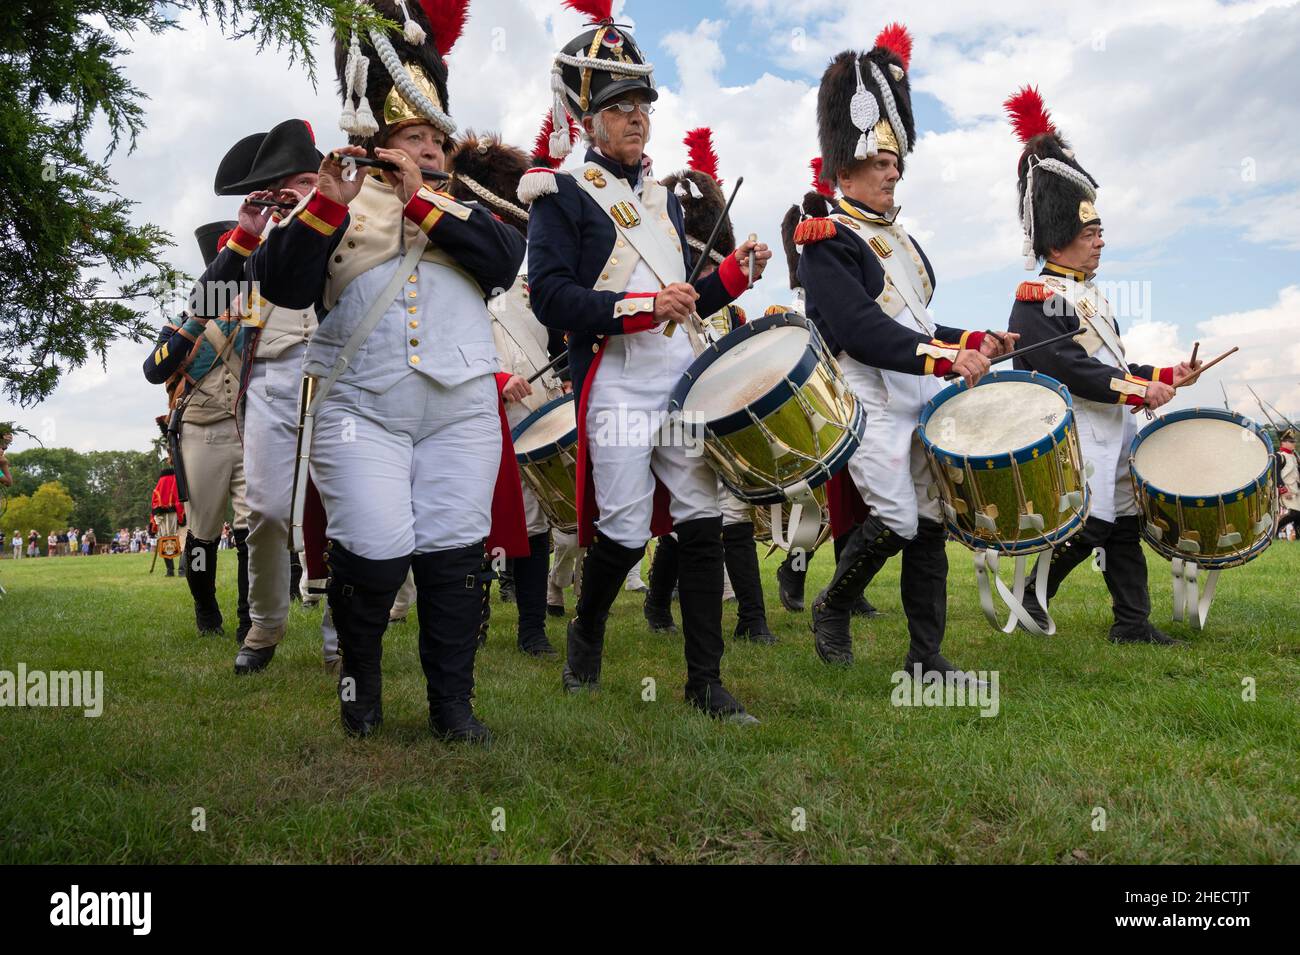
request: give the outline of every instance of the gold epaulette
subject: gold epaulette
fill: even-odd
[[[1044,301],[1053,295],[1054,291],[1046,286],[1043,282],[1023,281],[1019,285],[1016,291],[1016,300],[1021,301],[1040,302]]]
[[[803,220],[796,228],[793,238],[795,245],[802,245],[824,240],[836,235],[836,225],[831,219],[827,218],[814,217]]]

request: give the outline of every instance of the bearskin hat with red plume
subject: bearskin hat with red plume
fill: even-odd
[[[627,27],[614,24],[612,17],[612,0],[564,0],[564,6],[586,15],[590,28],[568,42],[555,58],[551,77],[553,125],[556,131],[549,143],[552,158],[564,158],[572,146],[562,133],[566,111],[579,118],[598,111],[619,96],[631,90],[641,91],[653,102],[658,96],[653,79],[653,64],[649,63]]]
[[[531,165],[530,157],[522,150],[504,143],[496,133],[478,134],[471,130],[457,142],[450,164],[451,174],[450,191],[455,198],[480,202],[502,219],[526,234],[528,211],[518,205],[516,197],[520,180]]]
[[[1038,90],[1026,85],[1006,100],[1004,104],[1016,135],[1024,145],[1017,167],[1019,200],[1018,209],[1025,236],[1022,252],[1027,270],[1035,269],[1037,259],[1046,259],[1052,249],[1065,249],[1087,225],[1101,222],[1095,207],[1097,181],[1078,163],[1073,150],[1057,130]]]
[[[908,73],[912,40],[906,29],[898,24],[892,24],[879,33],[874,48],[864,55],[852,50],[843,51],[833,59],[823,75],[818,94],[817,114],[819,143],[824,165],[821,175],[825,182],[833,184],[841,171],[884,150],[897,154],[900,173],[916,139]]]
[[[786,258],[790,289],[796,289],[801,287],[797,277],[798,258],[799,254],[794,238],[795,229],[804,218],[824,218],[830,214],[832,204],[835,200],[835,189],[824,180],[822,175],[823,161],[821,157],[814,157],[809,164],[812,174],[812,189],[805,194],[799,205],[791,205],[783,218],[781,226],[782,242]]]
[[[382,145],[393,132],[410,125],[425,123],[435,126],[449,137],[456,131],[450,115],[447,87],[448,72],[445,58],[465,27],[469,0],[364,0],[380,15],[401,25],[400,32],[375,30],[335,34],[335,64],[340,93],[345,102],[338,126],[349,135],[349,142],[358,145]]]
[[[711,129],[703,127],[689,131],[683,140],[688,149],[688,168],[674,173],[664,178],[661,183],[677,197],[683,208],[685,229],[688,242],[697,252],[702,252],[716,222],[727,204],[717,174],[718,158],[713,146]],[[710,255],[715,264],[721,264],[724,258],[735,250],[736,244],[733,226],[729,217],[723,223]]]

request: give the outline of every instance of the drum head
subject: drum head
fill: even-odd
[[[576,441],[576,408],[572,396],[566,396],[553,402],[553,407],[536,412],[537,416],[514,440],[514,449],[517,454],[528,454],[550,445],[563,442],[571,435]]]
[[[687,393],[682,411],[688,416],[698,416],[707,421],[713,421],[742,410],[764,396],[795,368],[810,342],[808,329],[795,325],[781,325],[743,338],[733,347],[719,355],[702,373]]]
[[[1166,424],[1153,430],[1141,439],[1133,455],[1133,466],[1140,479],[1158,490],[1180,496],[1217,496],[1249,486],[1266,473],[1271,464],[1269,451],[1255,432],[1234,422],[1215,418],[1198,418],[1192,417]]]
[[[1054,389],[1029,381],[1006,380],[989,382],[957,393],[935,409],[924,426],[925,436],[935,446],[952,454],[975,457],[1009,453],[1033,444],[1049,436],[1067,415],[1068,407],[1063,397]]]

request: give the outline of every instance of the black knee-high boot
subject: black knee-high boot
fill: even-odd
[[[779,598],[785,609],[791,612],[802,612],[805,608],[804,593],[808,566],[815,552],[811,552],[791,549],[777,569],[777,577]]]
[[[880,616],[879,611],[865,598],[865,587],[869,586],[870,580],[864,586],[863,593],[856,598],[851,611],[852,615],[870,618]],[[847,533],[833,539],[833,549],[837,563],[849,536]]]
[[[232,530],[237,554],[237,585],[238,599],[237,608],[238,626],[236,634],[237,644],[242,646],[244,638],[252,627],[249,598],[249,556],[247,542],[249,531],[244,528]]]
[[[1077,567],[1090,558],[1096,548],[1105,546],[1114,529],[1113,524],[1094,517],[1089,517],[1082,528],[1065,542],[1051,551],[1045,604],[1049,604],[1056,595],[1063,581]],[[1035,584],[1039,561],[1045,558],[1041,556],[1035,561],[1023,601],[1026,610],[1041,627],[1047,625],[1047,618],[1040,608]]]
[[[671,535],[666,535],[657,539],[654,557],[650,568],[648,588],[645,595],[643,614],[653,633],[677,632],[677,626],[671,612],[672,595],[678,581],[678,541]]]
[[[643,556],[644,546],[629,548],[598,535],[594,543],[587,548],[582,567],[582,575],[576,615],[568,625],[566,662],[562,672],[562,683],[567,693],[598,686],[606,622],[610,609],[621,590],[628,572]]]
[[[754,537],[754,525],[749,522],[723,525],[722,531],[725,567],[737,598],[738,617],[734,638],[772,645],[777,639],[770,629],[766,617],[765,604]]]
[[[941,647],[946,625],[947,576],[946,531],[941,523],[921,518],[916,536],[903,547],[900,583],[902,602],[907,619],[910,641],[905,667],[909,673],[918,662],[924,672],[945,672],[957,669],[941,655]]]
[[[875,514],[870,515],[846,537],[831,581],[814,601],[812,611],[812,627],[816,652],[827,663],[851,665],[853,661],[850,623],[854,604],[868,581],[874,576],[889,558],[901,550],[905,542],[883,524]]]
[[[191,536],[187,540],[183,559],[187,566],[186,579],[194,601],[196,624],[200,636],[224,636],[223,619],[216,593],[216,581],[218,544],[217,540],[207,541]]]
[[[410,567],[411,557],[375,560],[359,557],[332,540],[328,543],[326,558],[329,569],[328,604],[337,635],[341,659],[339,690],[341,720],[346,733],[355,736],[368,736],[382,725],[382,639],[388,623],[388,613]]]
[[[550,657],[558,655],[548,639],[545,630],[547,581],[549,570],[549,531],[529,537],[530,552],[528,557],[514,559],[515,600],[518,612],[517,646],[519,650],[529,655]]]
[[[1146,560],[1142,548],[1138,516],[1119,517],[1114,523],[1114,528],[1103,547],[1103,576],[1111,595],[1114,620],[1108,637],[1114,643],[1154,643],[1164,645],[1176,645],[1183,642],[1171,638],[1153,626],[1150,621],[1151,608]]]
[[[163,558],[166,570],[165,577],[171,577],[175,576],[175,566],[173,558]]]
[[[436,735],[447,740],[487,743],[492,738],[488,729],[474,717],[471,703],[474,686],[474,665],[485,597],[492,574],[481,543],[463,548],[415,555],[412,564],[416,588],[420,660],[426,678],[430,729]]]
[[[720,664],[724,649],[721,629],[722,577],[724,561],[721,516],[675,523],[679,547],[679,578],[678,585],[687,675],[685,697],[688,702],[710,715],[735,722],[756,723],[756,719],[745,712],[744,707],[721,685]]]

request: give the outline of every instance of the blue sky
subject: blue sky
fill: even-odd
[[[933,311],[942,323],[966,327],[1004,327],[1015,285],[1023,279],[1013,171],[1019,149],[999,107],[1021,83],[1036,83],[1083,165],[1102,183],[1097,204],[1108,232],[1100,280],[1130,282],[1150,308],[1120,317],[1131,359],[1172,364],[1201,340],[1203,356],[1237,345],[1243,349],[1173,405],[1222,404],[1221,379],[1238,411],[1255,413],[1246,385],[1300,417],[1300,101],[1300,8],[1294,0],[1143,0],[1101,0],[1080,4],[844,0],[710,0],[703,2],[616,0],[616,19],[635,23],[637,39],[654,63],[662,94],[649,148],[661,176],[685,164],[682,133],[698,124],[713,127],[724,179],[746,176],[733,216],[738,234],[752,231],[779,248],[779,218],[808,188],[807,162],[816,154],[815,87],[825,62],[843,47],[868,48],[881,26],[900,19],[914,35],[911,78],[919,138],[898,193],[904,222],[925,247],[939,275]],[[191,234],[198,223],[234,217],[234,203],[211,195],[212,171],[223,152],[242,136],[296,115],[312,122],[323,148],[342,141],[326,36],[319,37],[321,83],[314,90],[301,70],[185,16],[183,33],[129,38],[122,70],[153,98],[146,104],[148,127],[134,156],[115,156],[111,168],[140,221],[156,222],[177,236],[174,263],[196,275],[202,268]],[[472,0],[468,29],[450,55],[452,113],[462,128],[500,130],[507,140],[528,146],[549,103],[549,69],[555,49],[583,29],[580,17],[552,0]],[[147,346],[119,342],[107,363],[72,371],[52,398],[34,410],[0,409],[55,444],[85,449],[147,447],[163,394],[140,375]],[[790,298],[779,260],[743,303],[750,312]],[[107,143],[101,128],[89,143],[92,156]]]

